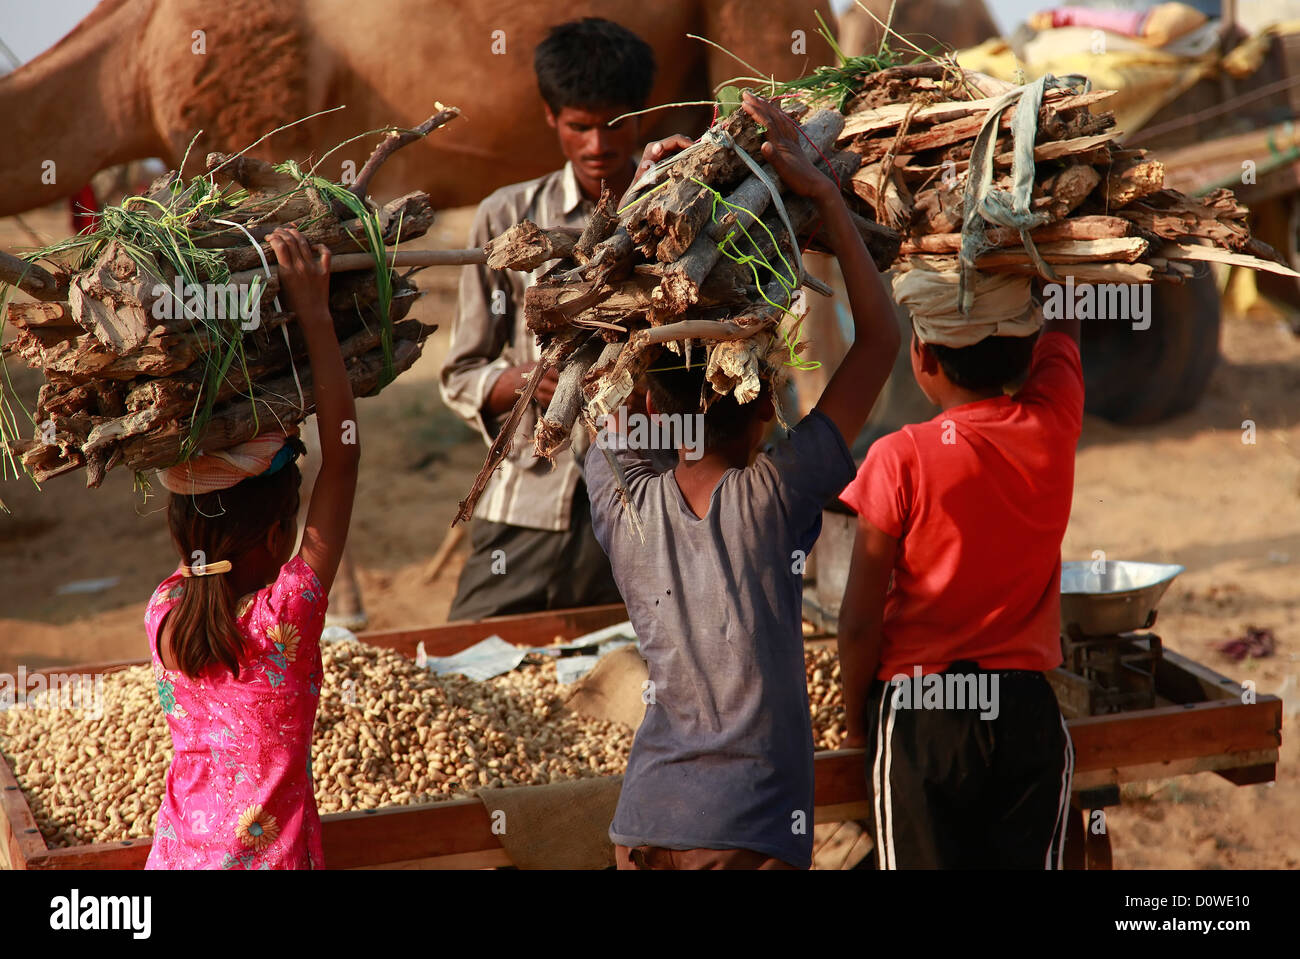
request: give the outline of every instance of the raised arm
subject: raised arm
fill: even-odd
[[[869,691],[880,664],[884,610],[889,581],[895,564],[898,541],[877,528],[860,516],[845,590],[838,620],[837,641],[846,714],[847,736],[845,746],[864,747],[867,724],[864,712]]]
[[[1072,308],[1054,311],[1058,314],[1055,318],[1045,319],[1043,327],[1043,333],[1060,332],[1070,337],[1077,345],[1080,341],[1081,329],[1080,319]],[[1060,294],[1059,288],[1056,293]]]
[[[813,200],[819,210],[828,244],[837,256],[846,285],[854,326],[854,341],[830,379],[815,407],[835,423],[846,443],[851,444],[860,431],[893,366],[900,342],[894,309],[879,274],[851,220],[847,206],[836,184],[814,166],[802,150],[802,136],[793,120],[775,105],[745,92],[742,107],[769,131],[761,152],[791,190]]]
[[[322,246],[314,251],[297,229],[279,229],[268,238],[278,260],[280,285],[306,339],[321,446],[322,463],[309,505],[299,556],[312,568],[328,595],[333,582],[347,538],[357,482],[360,452],[356,420],[355,403],[328,307],[330,251]]]

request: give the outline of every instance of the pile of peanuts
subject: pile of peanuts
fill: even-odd
[[[314,792],[321,814],[429,802],[467,795],[480,788],[531,785],[623,773],[634,732],[618,723],[576,716],[560,711],[565,689],[556,683],[554,661],[522,668],[480,684],[457,675],[439,677],[397,653],[354,641],[323,645],[324,676],[312,745]],[[13,770],[49,847],[56,848],[151,836],[172,755],[171,739],[150,667],[139,666],[104,676],[102,715],[96,719],[70,709],[17,709],[0,712],[0,750]],[[805,657],[815,748],[837,749],[845,735],[839,664],[833,649],[807,649]]]
[[[480,684],[459,676],[437,676],[397,653],[353,641],[323,645],[324,678],[312,744],[314,792],[321,813],[421,803],[467,795],[480,788],[537,784],[623,773],[634,732],[621,724],[560,713],[564,692],[555,679],[554,661],[523,668]],[[56,848],[151,836],[163,794],[173,746],[150,667],[140,666],[104,676],[102,716],[80,710],[31,708],[0,711],[0,748],[17,779],[49,847]]]
[[[16,778],[48,846],[55,848],[151,835],[165,787],[165,775],[172,756],[172,745],[150,667],[141,666],[103,676],[101,713],[96,719],[91,709],[49,708],[50,692],[36,693],[28,704],[35,708],[11,709],[0,712],[0,749]]]
[[[313,776],[319,810],[324,813],[426,802],[467,794],[480,788],[530,785],[623,773],[634,732],[621,724],[560,713],[565,690],[556,682],[554,660],[521,668],[481,684],[458,675],[437,676],[395,652],[351,642],[325,646],[325,673],[313,743]]]
[[[841,669],[837,654],[833,648],[806,648],[804,652],[814,743],[816,750],[834,750],[839,748],[847,734],[841,682]]]

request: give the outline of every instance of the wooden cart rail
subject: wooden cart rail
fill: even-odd
[[[1255,703],[1244,702],[1243,689],[1235,682],[1168,650],[1157,680],[1159,694],[1175,704],[1154,709],[1069,720],[1068,726],[1076,748],[1075,797],[1117,783],[1212,770],[1241,785],[1274,779],[1281,737],[1281,700],[1261,695]],[[511,864],[497,837],[492,833],[489,812],[480,799],[470,798],[322,816],[324,855],[330,868],[477,868]],[[363,634],[361,640],[412,657],[420,641],[430,655],[449,655],[493,633],[517,645],[546,645],[558,637],[569,639],[627,619],[621,604],[585,609]],[[0,806],[3,812],[0,858],[15,869],[127,869],[144,867],[151,842],[148,838],[49,850],[11,770],[0,756]],[[868,818],[863,750],[820,751],[815,757],[815,823]],[[108,673],[148,662],[143,660],[48,668],[39,672]]]

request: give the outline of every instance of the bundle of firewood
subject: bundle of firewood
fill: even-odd
[[[738,111],[718,122],[706,137],[662,166],[658,179],[637,184],[619,201],[606,190],[583,231],[543,230],[526,220],[488,245],[488,267],[531,270],[550,260],[557,260],[525,294],[527,326],[538,338],[541,358],[500,433],[457,519],[468,518],[482,489],[509,448],[522,414],[547,370],[559,368],[556,390],[533,438],[536,456],[551,458],[567,446],[580,416],[587,429],[623,403],[640,377],[667,351],[689,364],[694,341],[707,346],[706,377],[712,388],[704,403],[731,393],[742,403],[756,396],[763,378],[777,376],[803,349],[797,338],[801,285],[830,292],[801,269],[801,253],[819,249],[817,212],[813,202],[787,191],[774,170],[761,160],[762,131],[746,112]],[[792,107],[801,120],[806,156],[847,188],[861,160],[855,153],[834,149],[845,119],[835,110]],[[854,220],[878,268],[886,269],[899,251],[899,234],[855,213]]]
[[[390,153],[458,114],[444,109],[415,131],[387,134],[353,184],[345,189],[247,156],[209,155],[206,174],[186,184],[174,172],[159,179],[145,195],[106,212],[87,267],[53,272],[6,257],[4,276],[38,301],[9,304],[7,320],[18,332],[4,351],[43,371],[32,439],[8,438],[8,448],[37,482],[84,466],[89,486],[99,486],[108,470],[120,466],[135,471],[165,468],[198,453],[220,451],[271,429],[288,429],[314,412],[313,386],[305,340],[279,296],[275,256],[265,239],[277,228],[293,225],[312,243],[327,246],[333,254],[329,306],[354,396],[372,396],[417,359],[431,327],[406,316],[419,294],[409,277],[391,269],[403,257],[386,249],[425,234],[435,215],[426,193],[411,193],[376,209],[364,192],[376,169]]]
[[[1164,165],[1145,150],[1120,148],[1114,115],[1103,110],[1111,90],[1088,91],[1082,83],[1046,88],[1037,120],[1031,210],[1043,221],[1029,232],[1033,246],[1055,277],[1045,274],[1017,230],[996,226],[985,233],[974,265],[980,272],[1009,272],[1086,283],[1181,282],[1197,272],[1196,261],[1222,262],[1287,273],[1274,250],[1251,237],[1244,208],[1227,189],[1195,198],[1164,188]],[[851,179],[851,190],[881,222],[904,233],[898,269],[919,265],[951,271],[962,245],[969,170],[974,142],[995,100],[1013,86],[986,76],[956,70],[941,62],[891,68],[865,77],[860,92],[845,106],[846,120],[836,145],[860,156],[863,162]],[[1012,190],[1014,108],[1002,114],[994,156],[994,189]]]

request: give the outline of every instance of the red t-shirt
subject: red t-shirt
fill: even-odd
[[[1060,548],[1070,514],[1076,444],[1081,433],[1084,393],[1079,348],[1065,333],[1044,333],[1035,347],[1029,377],[1015,397],[1004,396],[953,407],[925,423],[906,426],[874,443],[855,479],[840,498],[879,529],[901,542],[884,612],[882,658],[877,677],[886,681],[900,673],[911,676],[916,665],[925,673],[941,671],[956,660],[973,660],[986,669],[1048,670],[1060,664],[1059,621]]]

